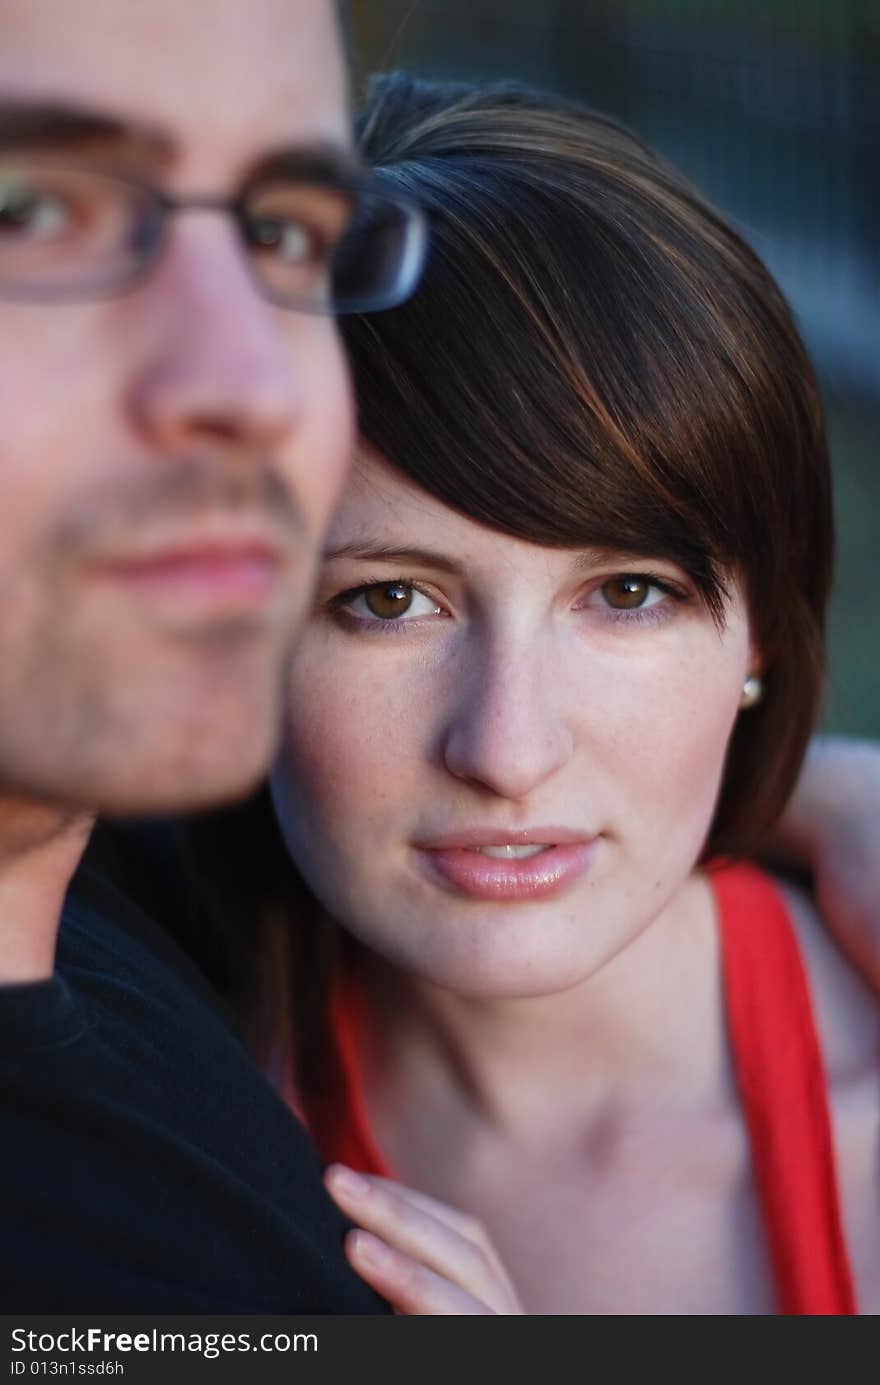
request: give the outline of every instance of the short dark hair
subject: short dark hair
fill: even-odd
[[[824,668],[824,615],[830,583],[833,538],[828,457],[817,383],[787,306],[766,268],[739,235],[667,164],[619,123],[569,101],[508,83],[485,86],[420,81],[396,72],[372,80],[358,126],[362,151],[379,175],[426,208],[432,220],[432,251],[422,284],[412,300],[393,312],[344,323],[365,441],[432,495],[478,521],[534,543],[564,547],[604,546],[674,560],[690,574],[716,618],[722,620],[725,579],[735,573],[745,589],[754,637],[762,653],[765,691],[762,705],[739,716],[706,853],[747,851],[779,813],[793,787],[819,706]]]

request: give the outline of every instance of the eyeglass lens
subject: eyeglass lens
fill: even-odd
[[[302,182],[290,179],[255,185],[229,209],[236,216],[254,276],[267,297],[280,304],[320,312],[371,311],[401,301],[413,287],[424,247],[419,214],[372,189]],[[26,159],[0,158],[0,295],[40,300],[87,296],[133,281],[146,267],[158,249],[164,217],[178,205],[143,184],[113,174]],[[223,209],[221,204],[193,201],[193,208]]]

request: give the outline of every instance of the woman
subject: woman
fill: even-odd
[[[876,1221],[876,1005],[824,936],[805,897],[729,860],[758,846],[790,795],[819,705],[832,539],[827,457],[816,385],[785,305],[756,256],[674,173],[613,121],[513,87],[478,90],[389,78],[374,85],[362,125],[363,148],[382,176],[430,210],[434,250],[421,292],[399,311],[348,327],[365,442],[331,531],[313,617],[293,663],[287,742],[271,783],[275,811],[300,880],[272,862],[268,827],[252,816],[263,876],[261,1015],[326,1159],[342,1158],[372,1175],[365,1201],[338,1171],[329,1186],[349,1213],[481,1297],[498,1311],[517,1311],[512,1291],[483,1255],[475,1281],[462,1270],[473,1228],[442,1207],[410,1198],[408,1232],[375,1177],[391,1174],[486,1224],[530,1313],[846,1313],[880,1307],[880,1253],[865,1229]],[[352,1260],[377,1287],[393,1291],[394,1262],[367,1264],[359,1238]]]

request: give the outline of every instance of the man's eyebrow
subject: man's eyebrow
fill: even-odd
[[[169,162],[174,152],[174,143],[163,131],[148,126],[130,122],[112,114],[58,102],[45,103],[17,101],[0,97],[0,146],[6,149],[15,148],[66,147],[85,148],[90,145],[107,146],[116,150],[129,148],[158,162]]]
[[[247,175],[247,183],[275,179],[305,180],[313,178],[319,181],[332,183],[364,178],[366,174],[365,166],[350,146],[330,140],[314,140],[294,143],[274,149],[251,165]]]
[[[0,96],[0,149],[66,149],[85,150],[94,145],[103,152],[128,153],[164,165],[171,162],[176,152],[175,141],[161,129],[130,121],[112,113],[61,102],[40,102],[13,100]],[[364,166],[349,145],[331,140],[313,139],[274,148],[254,162],[247,173],[247,182],[276,177],[341,182],[364,177]]]
[[[396,547],[367,541],[345,544],[325,550],[323,557],[325,561],[344,558],[368,562],[379,562],[410,565],[437,570],[460,576],[464,574],[464,565],[440,552],[419,547]]]

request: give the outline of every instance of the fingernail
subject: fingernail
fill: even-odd
[[[377,1270],[388,1270],[391,1266],[393,1256],[386,1244],[368,1232],[357,1230],[352,1235],[356,1255]]]
[[[363,1198],[368,1192],[370,1186],[366,1179],[346,1166],[336,1164],[327,1173],[328,1181],[333,1190],[344,1196],[354,1199]]]

